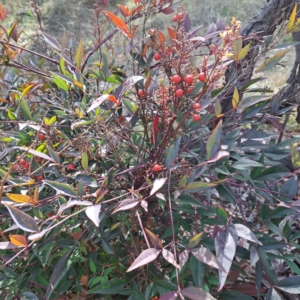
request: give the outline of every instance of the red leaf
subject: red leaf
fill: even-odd
[[[153,123],[153,127],[154,133],[157,133],[159,129],[158,127],[159,123],[159,117],[157,114],[154,118]]]
[[[132,38],[133,38],[134,35],[131,33],[130,32],[128,25],[122,20],[112,13],[107,11],[103,11],[103,12],[106,16],[110,17],[110,18],[113,22],[127,37]]]
[[[118,4],[117,5],[120,9],[124,17],[127,17],[129,14],[129,12],[128,8],[123,6],[124,5]]]
[[[257,290],[256,286],[252,284],[242,283],[243,284],[238,284],[238,285],[232,288],[231,289],[235,291],[239,291],[246,295],[251,296],[256,296],[257,294]],[[265,291],[262,287],[260,291],[262,293],[264,293]]]
[[[205,291],[198,287],[187,287],[182,290],[182,294],[190,299],[195,300],[216,300],[215,298]]]
[[[168,33],[171,41],[172,40],[177,38],[177,32],[171,28],[169,27],[167,27]]]
[[[149,263],[155,260],[161,252],[162,251],[154,248],[149,248],[151,249],[144,250],[136,259],[131,266],[126,272],[129,272],[133,270]]]
[[[163,295],[158,299],[160,300],[176,300],[178,295],[177,296],[177,292],[173,291],[174,292],[169,292]]]
[[[174,10],[172,7],[166,7],[168,8],[164,8],[164,9],[160,11],[163,13],[167,15],[171,14],[175,11]]]

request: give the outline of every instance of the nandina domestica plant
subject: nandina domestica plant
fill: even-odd
[[[99,295],[113,299],[233,299],[276,298],[279,293],[299,294],[298,242],[299,234],[295,229],[295,216],[299,211],[297,172],[300,165],[300,157],[293,139],[282,139],[267,130],[267,121],[283,132],[277,117],[291,109],[283,106],[281,95],[255,85],[264,79],[259,74],[276,65],[295,43],[281,43],[285,34],[299,31],[299,22],[296,18],[297,6],[289,14],[287,20],[274,36],[263,38],[262,31],[245,37],[241,36],[242,23],[234,18],[228,25],[218,20],[204,36],[199,34],[200,27],[192,28],[188,12],[169,0],[140,0],[126,6],[118,4],[119,14],[106,10],[107,1],[100,1],[95,7],[93,18],[96,28],[89,40],[78,40],[75,48],[59,42],[50,33],[40,32],[39,43],[46,51],[32,51],[24,40],[19,39],[18,22],[1,28],[2,62],[2,86],[7,96],[0,98],[3,108],[0,112],[1,141],[7,145],[0,154],[1,200],[0,250],[1,254],[1,292],[5,299],[29,298],[34,299],[99,299]],[[152,27],[149,18],[161,13],[175,22],[164,31]],[[282,279],[282,268],[275,267],[281,261],[290,276]],[[1,7],[0,18],[4,23],[8,11]],[[292,171],[282,164],[284,158],[290,159]]]

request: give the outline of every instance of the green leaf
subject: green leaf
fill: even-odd
[[[124,279],[114,278],[116,279],[109,280],[99,285],[99,286],[88,291],[87,290],[87,294],[98,294],[109,295],[114,294],[123,289],[127,281]]]
[[[168,168],[170,168],[172,164],[177,157],[179,149],[181,138],[180,136],[171,147],[167,150],[167,154],[165,162],[165,166]]]
[[[65,195],[67,195],[73,197],[78,197],[78,195],[75,191],[74,189],[69,186],[65,184],[60,183],[53,181],[45,180],[44,182],[49,185],[56,190],[61,193]]]
[[[190,183],[182,189],[185,191],[190,192],[197,192],[205,190],[209,188],[215,187],[218,184],[213,183],[201,182],[194,182]]]
[[[295,144],[291,144],[291,160],[293,165],[296,169],[300,167],[300,155],[297,149],[294,145]]]
[[[83,53],[83,48],[82,39],[80,39],[79,44],[77,49],[75,58],[76,60],[76,65],[79,70],[80,70],[81,65],[82,61]]]
[[[222,122],[222,121],[221,119],[213,131],[209,138],[208,138],[206,146],[207,154],[207,158],[208,160],[219,150],[221,143]]]
[[[34,219],[30,216],[26,214],[20,210],[11,205],[4,203],[3,204],[5,205],[9,212],[13,220],[19,228],[27,232],[38,232],[39,230],[37,225]]]
[[[50,155],[56,163],[60,164],[60,158],[54,150],[48,145],[47,144],[47,148]]]
[[[288,293],[293,294],[299,294],[300,292],[300,276],[293,276],[286,278],[278,282],[277,287],[279,289]]]
[[[217,118],[221,113],[222,111],[222,108],[219,100],[217,99],[216,98],[215,105],[215,114]]]
[[[188,299],[195,300],[217,300],[207,292],[199,287],[187,287],[183,289],[182,290],[182,294],[188,298]]]
[[[257,177],[253,177],[252,179],[262,181],[267,180],[271,181],[280,179],[289,173],[289,171],[286,167],[278,165],[279,166],[276,166],[270,167],[261,172]]]
[[[232,99],[232,105],[233,109],[236,109],[238,105],[240,99],[239,94],[239,92],[236,86],[234,87],[234,91]]]
[[[265,251],[260,248],[262,247],[259,247],[257,248],[258,252],[263,268],[268,275],[268,276],[271,280],[274,285],[277,284],[277,277],[274,271],[274,269],[271,263],[270,259]]]
[[[277,64],[284,56],[287,52],[291,50],[292,49],[287,49],[278,53],[272,57],[266,60],[256,71],[257,72],[263,72],[271,68]]]
[[[66,81],[60,78],[56,75],[52,74],[54,83],[60,88],[65,91],[68,92],[68,88],[69,90],[67,83],[65,82]]]
[[[30,110],[28,105],[26,101],[24,100],[26,99],[21,99],[20,102],[20,107],[23,115],[26,120],[32,120],[32,118]]]
[[[45,299],[48,300],[56,287],[67,273],[70,268],[72,264],[72,262],[69,258],[71,251],[67,253],[63,254],[56,264],[54,268],[49,281],[48,288],[45,295]]]
[[[242,159],[233,163],[231,166],[236,169],[247,170],[248,170],[253,167],[264,167],[264,165],[258,162],[251,160],[246,159]]]
[[[190,257],[190,268],[192,275],[193,280],[195,285],[199,287],[201,287],[203,284],[205,271],[206,267],[205,264],[204,264],[198,260],[192,254]]]
[[[88,169],[88,165],[89,159],[87,151],[82,154],[81,162],[82,166],[85,171]]]
[[[252,43],[248,43],[245,47],[242,48],[238,55],[238,61],[242,60],[247,54],[250,48],[251,44]]]
[[[235,60],[238,60],[239,55],[242,49],[242,47],[243,43],[242,38],[240,38],[236,40],[233,43],[234,52],[234,56]]]

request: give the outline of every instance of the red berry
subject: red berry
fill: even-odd
[[[184,80],[188,85],[189,83],[189,85],[193,83],[194,78],[193,74],[189,74],[185,76]]]
[[[172,81],[176,83],[182,82],[181,81],[181,77],[178,75],[173,75],[172,77]]]
[[[161,57],[159,53],[155,53],[154,56],[155,61],[156,60],[160,60]]]
[[[59,131],[55,131],[55,133],[56,135],[60,135],[62,133]]]
[[[205,82],[206,80],[206,78],[204,73],[200,73],[198,76],[199,81],[201,82]]]
[[[138,96],[140,96],[140,97],[144,95],[144,91],[141,89],[139,90],[138,91]]]
[[[177,89],[175,92],[175,95],[178,97],[182,97],[184,93],[185,92],[181,89]]]
[[[199,122],[201,118],[200,115],[194,115],[193,118],[194,123],[195,122]]]
[[[184,14],[182,13],[178,13],[177,15],[177,19],[180,20],[182,20],[184,18]]]
[[[154,165],[152,170],[155,172],[159,172],[162,168],[162,166],[157,164],[155,165]]]
[[[41,141],[45,140],[46,138],[45,134],[41,133],[38,134],[38,139]]]
[[[39,181],[43,180],[44,176],[43,178],[43,175],[39,175],[37,178],[37,181]]]
[[[136,4],[140,4],[141,0],[134,0],[135,5]]]
[[[74,164],[70,163],[67,168],[69,169],[67,170],[71,170],[71,171],[75,169],[75,168]]]
[[[23,166],[27,165],[27,161],[25,159],[21,159],[19,162],[19,164]]]
[[[201,109],[201,105],[199,103],[195,103],[193,106],[193,109],[196,110],[200,110]]]
[[[174,17],[173,15],[172,21],[174,22],[178,22],[178,16],[176,14]]]

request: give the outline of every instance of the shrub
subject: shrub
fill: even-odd
[[[277,95],[270,95],[267,89],[251,88],[261,77],[243,83],[237,75],[224,86],[224,74],[229,65],[238,66],[254,48],[239,35],[240,22],[234,19],[226,26],[219,21],[217,30],[202,37],[197,35],[198,28],[190,29],[189,15],[182,6],[175,11],[170,0],[156,1],[142,0],[129,7],[118,5],[122,18],[104,9],[105,2],[95,7],[94,16],[103,26],[95,25],[94,44],[88,48],[80,39],[75,47],[64,37],[61,44],[49,34],[41,31],[41,39],[47,44],[47,51],[40,53],[26,48],[26,41],[20,45],[16,22],[5,30],[2,26],[2,86],[6,93],[1,99],[1,138],[6,146],[1,155],[1,244],[1,296],[10,299],[97,299],[101,295],[106,299],[222,299],[265,297],[273,300],[279,290],[293,294],[299,293],[298,242],[299,235],[293,223],[299,210],[297,176],[300,159],[293,139],[277,143],[277,134],[267,133],[266,120],[280,126],[276,118],[286,110],[281,110]],[[167,28],[167,34],[148,26],[147,20],[158,13],[162,13],[175,20],[172,27]],[[287,47],[274,37],[261,44],[261,58],[274,48]],[[281,50],[258,67],[257,72],[272,68],[287,52]],[[222,100],[232,91],[232,110],[222,112]],[[280,162],[291,154],[294,170],[290,171]],[[282,278],[282,268],[277,265],[282,260],[290,278]],[[288,26],[288,33],[297,25],[292,14]],[[110,23],[116,28],[109,35],[102,29]],[[144,22],[138,28],[135,22],[141,17]],[[2,8],[1,19],[6,19]]]

